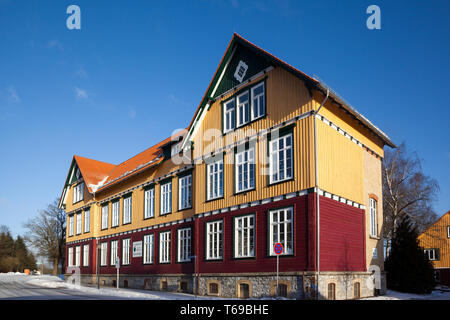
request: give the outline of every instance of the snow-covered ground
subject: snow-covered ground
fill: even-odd
[[[417,294],[405,293],[388,290],[386,295],[375,297],[360,299],[363,300],[450,300],[450,287],[439,286],[430,294],[423,295]]]
[[[97,289],[97,287],[89,287],[72,284],[66,282],[57,277],[48,275],[29,275],[18,273],[8,273],[4,274],[0,274],[0,299],[7,299],[12,298],[19,299],[22,297],[25,299],[38,297],[38,295],[48,296],[54,299],[55,294],[61,299],[71,299],[71,293],[76,297],[83,299],[84,296],[87,299],[137,299],[166,300],[192,300],[197,299],[201,300],[214,299],[218,299],[214,297],[196,296],[189,294],[155,291],[141,290],[131,289],[104,287]],[[30,290],[35,288],[44,288],[48,290]],[[29,292],[20,296],[19,292]]]

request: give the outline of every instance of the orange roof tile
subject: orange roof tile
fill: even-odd
[[[97,184],[108,176],[109,172],[115,167],[115,165],[108,163],[79,156],[75,155],[74,158],[78,166],[85,181],[85,184],[90,192],[92,192],[92,186]]]

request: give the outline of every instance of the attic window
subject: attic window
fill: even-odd
[[[179,142],[177,143],[172,145],[171,148],[171,156],[173,156],[179,154],[181,150],[181,142]]]
[[[80,175],[80,171],[77,167],[76,174],[76,179],[78,180],[80,178],[81,174]]]
[[[248,67],[248,65],[244,62],[241,60],[236,68],[234,75],[235,79],[236,78],[241,84],[243,80],[247,71]]]

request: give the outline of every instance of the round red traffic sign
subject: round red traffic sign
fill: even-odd
[[[274,251],[276,255],[279,255],[283,253],[283,246],[282,244],[278,242],[278,244],[277,242],[274,246]]]

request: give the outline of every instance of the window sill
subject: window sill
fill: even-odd
[[[372,239],[376,240],[380,240],[382,239],[378,236],[369,235],[369,238]]]

